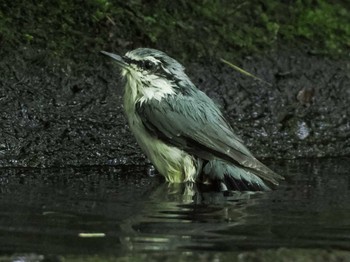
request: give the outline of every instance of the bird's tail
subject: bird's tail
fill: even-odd
[[[211,160],[204,165],[203,170],[203,174],[211,181],[218,184],[218,187],[223,191],[227,190],[250,191],[266,191],[271,190],[270,188],[263,179],[262,179],[251,170],[247,168],[240,166],[235,166],[235,165],[222,160]]]

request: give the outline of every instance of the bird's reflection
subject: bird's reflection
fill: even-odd
[[[129,249],[154,250],[183,247],[187,245],[192,245],[195,241],[197,246],[208,245],[207,241],[201,241],[204,239],[209,240],[222,239],[222,236],[215,232],[224,230],[231,226],[244,225],[248,215],[247,210],[263,199],[267,197],[268,193],[256,192],[239,192],[231,191],[221,192],[209,190],[194,183],[183,183],[175,184],[163,183],[156,188],[151,194],[142,211],[138,216],[127,220],[122,227],[127,238],[124,238],[120,241]]]

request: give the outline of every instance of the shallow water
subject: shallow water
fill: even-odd
[[[185,251],[200,252],[204,250],[223,251],[233,251],[252,250],[264,248],[289,247],[321,248],[328,247],[350,250],[350,159],[323,159],[319,160],[288,161],[270,165],[277,173],[284,174],[287,178],[276,191],[265,193],[228,193],[202,192],[194,185],[167,185],[158,177],[147,177],[146,167],[108,167],[53,169],[0,169],[0,250],[2,256],[17,253],[54,254],[61,255],[86,255],[91,254],[120,256],[131,251]]]

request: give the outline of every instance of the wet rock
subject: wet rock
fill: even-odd
[[[307,88],[303,87],[298,93],[296,98],[300,103],[300,104],[309,106],[312,101],[314,98],[315,93],[315,89],[313,88]]]
[[[307,122],[299,121],[297,124],[297,128],[296,133],[297,137],[302,140],[306,139],[310,134],[310,130],[307,124],[305,123]]]

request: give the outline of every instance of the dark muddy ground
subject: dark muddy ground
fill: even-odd
[[[19,50],[1,53],[0,70],[2,76],[0,80],[0,166],[22,166],[33,167],[138,164],[143,164],[146,160],[129,131],[122,109],[122,92],[123,88],[118,69],[108,58],[101,56],[98,52],[88,54],[87,64],[84,57],[75,58],[76,63],[48,60],[46,51],[20,47]],[[266,158],[329,157],[350,155],[350,109],[349,105],[350,93],[349,60],[337,60],[311,55],[299,50],[294,52],[281,50],[262,55],[244,58],[238,65],[250,72],[268,81],[272,86],[256,81],[213,59],[200,62],[185,64],[188,74],[193,81],[222,107],[229,121],[251,150],[259,157]]]

